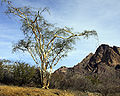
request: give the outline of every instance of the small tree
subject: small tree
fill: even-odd
[[[24,52],[26,51],[30,53],[31,56],[37,65],[39,65],[40,72],[41,76],[41,82],[42,80],[41,86],[42,84],[43,88],[48,88],[49,84],[49,80],[51,76],[52,68],[57,65],[61,58],[65,57],[69,51],[73,49],[73,46],[71,45],[75,44],[75,40],[79,38],[81,36],[86,37],[90,37],[88,36],[93,35],[97,36],[97,35],[96,31],[85,31],[81,33],[73,33],[71,28],[66,27],[64,28],[55,27],[55,25],[47,22],[42,14],[44,12],[49,10],[46,8],[37,11],[29,7],[22,7],[16,8],[18,7],[13,6],[11,2],[6,0],[2,0],[7,3],[7,8],[9,9],[5,12],[8,14],[11,14],[17,16],[22,23],[22,27],[21,28],[25,36],[26,37],[22,40],[18,41],[19,42],[15,44],[13,50],[14,52],[18,50],[20,50]],[[49,70],[49,75],[48,73]]]

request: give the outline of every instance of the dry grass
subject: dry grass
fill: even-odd
[[[68,92],[55,89],[51,89],[47,90],[47,89],[34,88],[22,87],[8,86],[2,86],[4,85],[0,86],[0,96],[76,96],[72,94],[73,93]]]
[[[69,90],[67,91],[63,90],[65,91],[54,89],[48,89],[50,90],[45,89],[30,87],[24,87],[10,86],[0,85],[0,96],[102,96],[102,94],[98,93],[83,92],[77,91],[71,91]],[[120,96],[120,93],[116,94],[118,93],[114,94],[110,94],[106,96]]]

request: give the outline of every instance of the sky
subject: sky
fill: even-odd
[[[50,11],[50,15],[46,13],[45,17],[50,23],[54,23],[61,27],[67,26],[68,27],[72,27],[74,32],[82,32],[85,30],[96,30],[98,34],[99,42],[93,37],[91,37],[88,39],[84,39],[82,38],[78,41],[77,42],[75,46],[75,49],[69,52],[67,57],[63,58],[58,64],[55,68],[55,69],[61,67],[59,66],[64,66],[71,67],[77,64],[78,63],[90,53],[94,53],[98,46],[102,44],[107,44],[111,46],[116,46],[120,47],[120,39],[119,35],[120,25],[120,0],[13,0],[14,4],[17,6],[30,6],[36,8],[41,8],[48,7]],[[20,23],[17,19],[13,17],[9,17],[4,14],[5,8],[5,6],[0,6],[0,59],[6,59],[22,61],[29,63],[33,66],[35,64],[29,54],[25,53],[18,52],[13,54],[12,51],[12,47],[14,43],[23,38],[24,35],[22,33],[20,29]]]

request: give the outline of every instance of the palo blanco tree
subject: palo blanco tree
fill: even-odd
[[[57,27],[53,24],[47,22],[42,14],[44,12],[49,10],[46,8],[39,10],[35,10],[29,7],[20,7],[18,8],[14,6],[11,2],[12,1],[3,0],[4,3],[5,1],[7,5],[7,9],[6,13],[8,14],[11,14],[17,16],[22,23],[22,28],[21,26],[22,31],[24,34],[25,38],[23,40],[17,41],[19,42],[15,44],[13,50],[14,51],[20,50],[24,52],[27,51],[31,56],[35,63],[39,66],[41,77],[41,86],[44,88],[48,88],[49,86],[49,81],[53,67],[56,66],[61,59],[66,56],[69,51],[73,49],[73,46],[71,45],[75,44],[75,40],[82,36],[84,37],[88,37],[91,35],[97,36],[97,35],[96,31],[92,30],[93,31],[85,31],[81,33],[74,33],[71,28],[65,27],[63,28]]]

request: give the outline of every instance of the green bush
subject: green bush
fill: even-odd
[[[31,83],[33,78],[35,74],[35,68],[33,65],[32,67],[28,64],[23,63],[19,62],[15,62],[12,68],[12,71],[14,78],[15,85],[21,85],[19,86],[25,85]]]
[[[2,81],[4,76],[2,75],[4,74],[3,69],[3,64],[1,60],[0,63],[0,81]]]
[[[12,85],[16,85],[20,86],[25,85],[25,86],[31,84],[31,82],[35,81],[33,80],[36,74],[36,70],[35,66],[30,66],[30,65],[23,62],[12,62],[8,60],[0,60],[0,83],[2,83]]]

